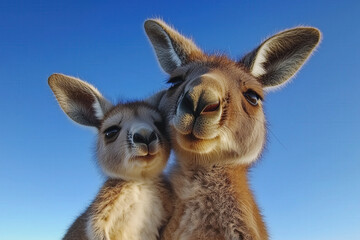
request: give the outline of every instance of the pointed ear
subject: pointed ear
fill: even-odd
[[[162,98],[167,91],[168,90],[162,90],[145,99],[144,101],[151,105],[155,107],[158,107]]]
[[[164,71],[170,74],[178,67],[187,63],[194,60],[201,58],[203,55],[202,51],[189,39],[184,37],[175,30],[159,19],[150,19],[144,22],[144,27],[147,35],[154,49],[157,56],[159,62]]]
[[[257,77],[264,87],[266,89],[277,87],[283,84],[292,77],[293,77],[309,57],[319,42],[321,37],[321,33],[318,29],[310,27],[298,27],[281,32],[264,41],[259,47],[245,56],[240,62],[245,65],[255,77]]]
[[[89,84],[79,79],[60,74],[54,74],[49,77],[48,82],[49,85],[52,90],[53,91],[58,102],[63,111],[74,121],[82,125],[91,126],[99,128],[104,115],[112,106],[100,93],[96,88]]]

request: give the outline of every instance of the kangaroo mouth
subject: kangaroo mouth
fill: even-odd
[[[192,142],[202,141],[203,139],[196,137],[193,133],[189,133],[191,134],[183,135],[186,140]]]
[[[148,154],[144,156],[136,156],[132,159],[135,161],[142,161],[149,162],[155,159],[157,155],[158,154],[153,155],[149,153],[150,154]]]
[[[175,139],[177,144],[181,149],[186,151],[189,152],[203,153],[207,153],[213,150],[217,144],[218,142],[218,137],[217,137],[210,139],[203,139],[196,137],[193,133],[187,134],[176,133]]]
[[[157,166],[162,160],[161,160],[162,158],[158,155],[160,154],[154,154],[156,155],[147,154],[149,155],[141,156],[135,156],[131,159],[131,163],[132,162],[137,165],[137,166],[145,169],[146,168]]]

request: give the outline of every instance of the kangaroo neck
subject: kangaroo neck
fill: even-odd
[[[214,210],[219,213],[227,210],[226,206],[231,205],[232,210],[230,211],[238,212],[240,219],[239,225],[250,238],[251,239],[268,239],[268,237],[265,226],[249,185],[248,180],[248,170],[249,166],[243,165],[235,165],[229,166],[214,165],[210,166],[198,166],[192,167],[180,166],[180,173],[175,180],[178,186],[175,186],[175,190],[184,203],[197,199],[206,198],[206,196],[221,196],[215,200],[218,207]],[[233,221],[230,218],[229,222]]]

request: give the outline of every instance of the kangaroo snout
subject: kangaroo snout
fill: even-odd
[[[188,113],[193,115],[196,117],[201,116],[199,115],[214,113],[218,111],[220,111],[220,101],[214,92],[210,90],[205,90],[198,94],[193,94],[193,91],[187,91],[183,96],[181,102],[180,100],[179,109],[180,111]]]
[[[176,113],[174,117],[174,126],[181,134],[186,135],[191,134],[197,138],[204,139],[212,138],[217,134],[212,130],[216,129],[222,114],[222,92],[221,87],[217,80],[212,76],[207,76],[211,74],[205,74],[191,82],[185,90],[185,92],[179,100]]]
[[[151,132],[151,134],[149,136],[145,135],[145,136],[140,133],[136,132],[133,136],[133,142],[137,144],[144,144],[148,145],[152,143],[152,142],[157,140],[157,136],[155,132]]]
[[[134,145],[138,147],[140,151],[139,150],[139,155],[143,156],[156,154],[158,151],[158,138],[157,134],[154,130],[147,128],[143,127],[143,128],[136,129],[133,133],[132,137],[132,141]]]

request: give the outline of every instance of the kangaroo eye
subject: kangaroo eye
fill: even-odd
[[[117,137],[121,129],[119,128],[121,127],[116,126],[112,126],[108,128],[104,131],[105,139],[108,141],[112,141],[116,140]]]
[[[254,91],[250,89],[248,90],[244,93],[243,94],[248,102],[252,105],[254,106],[258,105],[259,100],[261,100],[260,96]]]

